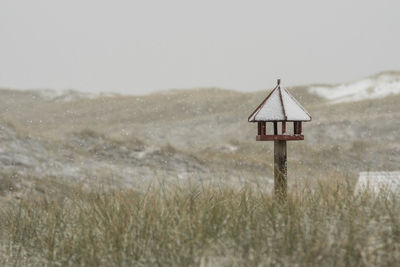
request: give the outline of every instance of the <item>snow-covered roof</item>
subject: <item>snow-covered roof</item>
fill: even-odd
[[[286,89],[280,86],[278,81],[278,85],[272,91],[249,117],[248,122],[267,121],[311,121],[311,116],[297,101]]]

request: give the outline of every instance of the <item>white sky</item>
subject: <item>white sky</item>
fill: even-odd
[[[0,0],[0,87],[25,89],[32,88],[72,89],[90,92],[108,91],[132,94],[143,94],[158,90],[175,88],[217,87],[247,91],[273,87],[277,78],[281,78],[284,85],[316,83],[332,83],[353,80],[384,70],[400,70],[400,1],[394,0],[366,1],[352,0],[320,1],[263,1],[205,0],[199,1],[181,0],[156,1],[44,0]]]

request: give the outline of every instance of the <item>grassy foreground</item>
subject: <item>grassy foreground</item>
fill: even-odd
[[[395,196],[372,195],[367,192],[355,195],[350,185],[340,181],[318,181],[313,187],[291,188],[287,202],[280,204],[269,194],[250,187],[239,189],[223,186],[198,185],[194,186],[164,185],[153,186],[142,192],[119,189],[108,190],[102,189],[88,190],[78,184],[52,184],[49,189],[15,201],[8,201],[0,205],[0,266],[64,266],[68,265],[103,266],[251,266],[285,265],[368,266],[374,265],[393,266],[400,264],[400,199]]]

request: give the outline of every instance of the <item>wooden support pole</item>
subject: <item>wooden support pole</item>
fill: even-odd
[[[285,200],[287,195],[287,150],[286,141],[282,140],[274,141],[274,187],[275,197],[281,200]]]
[[[266,135],[266,122],[261,122],[261,135]]]
[[[261,122],[259,122],[257,123],[258,127],[258,135],[261,135]]]
[[[274,126],[274,135],[277,135],[278,133],[277,121],[275,121],[273,122]]]
[[[286,123],[284,120],[282,123],[282,134],[285,134],[286,132]]]

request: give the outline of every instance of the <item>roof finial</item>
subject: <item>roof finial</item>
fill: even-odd
[[[279,87],[281,80],[280,79],[277,79],[277,84]]]

